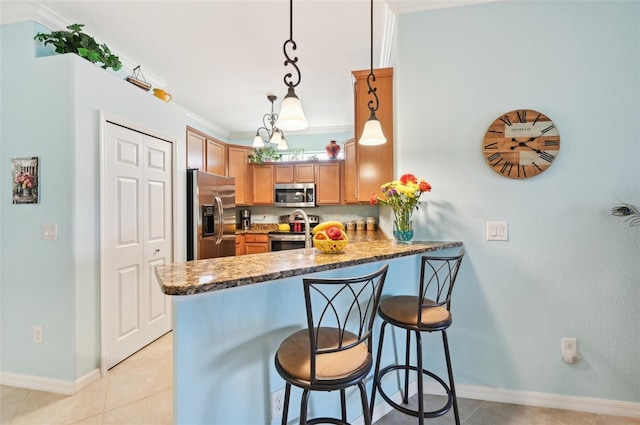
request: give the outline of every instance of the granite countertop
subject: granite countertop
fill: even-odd
[[[413,241],[407,244],[399,244],[389,239],[380,231],[349,232],[350,242],[341,254],[325,254],[315,248],[291,250],[193,261],[157,266],[155,270],[163,292],[169,295],[189,295],[248,285],[356,265],[462,246],[462,242],[454,241],[433,242],[429,241]]]

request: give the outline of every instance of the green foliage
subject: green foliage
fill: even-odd
[[[253,154],[248,155],[249,161],[252,163],[256,163],[261,165],[264,163],[265,159],[269,158],[275,160],[281,160],[282,156],[273,146],[267,146],[262,148],[256,148]]]
[[[111,53],[106,44],[98,44],[94,38],[82,32],[83,24],[72,24],[67,27],[68,31],[54,31],[49,34],[39,33],[33,38],[45,44],[53,44],[57,53],[75,53],[93,63],[101,63],[103,69],[111,68],[117,72],[122,66],[119,57]]]

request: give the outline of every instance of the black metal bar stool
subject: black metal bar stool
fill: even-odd
[[[286,425],[292,384],[303,389],[300,414],[300,424],[329,423],[343,425],[347,424],[346,399],[346,388],[355,385],[359,387],[365,424],[371,424],[364,379],[372,369],[372,329],[387,272],[388,264],[373,273],[365,276],[350,278],[303,279],[308,328],[295,332],[282,342],[275,356],[275,368],[286,383],[282,423]],[[341,419],[324,417],[307,420],[307,408],[310,391],[333,391],[340,390],[341,410]]]
[[[378,312],[383,321],[382,325],[375,369],[372,393],[370,404],[370,413],[372,413],[375,403],[375,395],[378,390],[384,400],[395,409],[409,415],[417,417],[420,425],[424,425],[424,418],[438,417],[445,414],[453,407],[456,425],[460,423],[446,330],[453,323],[450,311],[451,295],[464,252],[462,249],[458,255],[445,257],[441,256],[421,256],[420,287],[418,294],[413,296],[402,295],[389,297],[381,302]],[[433,373],[423,368],[421,332],[441,332],[442,336],[449,381],[449,384]],[[393,401],[385,392],[381,384],[384,375],[395,370],[404,371],[404,385],[402,399],[404,405],[408,404],[409,371],[414,371],[418,374],[417,379],[418,409],[414,410]],[[406,330],[406,340],[405,363],[390,365],[380,370],[380,363],[385,331],[387,324]],[[444,388],[447,395],[447,403],[438,410],[425,411],[423,373],[436,381]],[[412,332],[416,334],[416,365],[410,365],[410,341]]]

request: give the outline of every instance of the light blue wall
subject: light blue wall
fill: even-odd
[[[425,197],[430,204],[418,214],[417,238],[437,240],[463,240],[468,253],[453,305],[454,324],[450,333],[457,383],[461,384],[628,401],[640,402],[640,228],[632,228],[608,212],[618,201],[640,204],[640,2],[545,2],[501,2],[400,16],[397,23],[397,47],[395,68],[396,174],[412,172],[432,183],[433,191]],[[545,173],[527,180],[511,180],[494,173],[482,158],[481,142],[488,125],[503,112],[525,107],[546,113],[558,126],[562,143],[559,157]],[[577,365],[566,365],[560,358],[561,337],[576,337],[583,360]],[[508,221],[509,242],[488,242],[485,238],[486,221]]]
[[[35,58],[44,55],[32,36],[42,27],[30,22],[0,26],[2,47],[2,138],[0,158],[2,180],[6,183],[0,186],[2,223],[0,284],[2,316],[1,372],[67,381],[75,381],[99,366],[100,355],[99,218],[100,162],[100,113],[175,140],[177,145],[177,223],[184,223],[185,111],[177,106],[160,102],[150,94],[127,83],[120,77],[73,55],[59,55]],[[40,160],[40,203],[35,205],[11,205],[10,157],[38,156]],[[43,223],[58,223],[58,241],[43,241],[41,236]],[[35,325],[44,326],[44,344],[33,344],[31,328]],[[175,260],[184,260],[184,243],[178,243]],[[178,242],[186,239],[181,225],[174,233]]]
[[[72,85],[68,76],[72,66],[70,62],[59,62],[47,65],[35,60],[36,44],[32,39],[36,26],[31,24],[1,26],[2,55],[1,138],[1,178],[0,193],[2,216],[2,252],[0,272],[2,342],[0,346],[2,371],[68,380],[74,378],[74,290],[71,191],[73,146],[69,143],[73,134],[73,119],[69,112],[72,107]],[[37,156],[40,160],[40,200],[39,204],[11,205],[11,158]],[[41,240],[43,223],[57,223],[59,236],[55,242]],[[44,326],[44,344],[32,343],[32,328],[35,324]]]

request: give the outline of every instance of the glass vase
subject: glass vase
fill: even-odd
[[[405,220],[407,221],[399,220],[394,220],[393,225],[393,235],[395,239],[398,243],[408,243],[412,239],[414,235],[413,224],[413,220]]]

